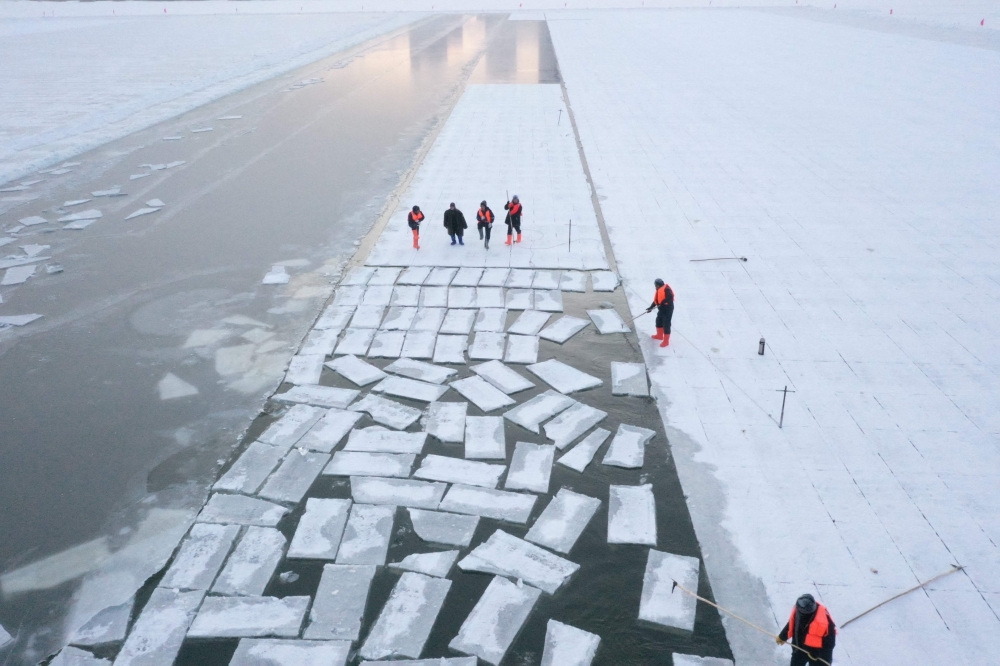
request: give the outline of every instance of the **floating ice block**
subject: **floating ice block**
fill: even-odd
[[[359,503],[431,509],[436,509],[440,503],[446,489],[446,484],[405,479],[355,476],[351,478],[351,490],[354,501]]]
[[[621,395],[641,397],[646,397],[650,395],[646,372],[646,366],[642,363],[611,362],[612,395]]]
[[[295,386],[290,390],[281,394],[277,394],[272,398],[277,402],[306,404],[318,407],[345,409],[359,394],[358,390],[321,386]]]
[[[336,409],[331,409],[297,442],[297,446],[311,450],[329,453],[333,450],[363,416],[361,413]]]
[[[510,468],[505,483],[505,488],[515,490],[527,490],[540,493],[548,493],[552,465],[554,458],[555,447],[551,445],[522,442],[517,442],[510,464]]]
[[[506,444],[503,417],[473,417],[466,417],[465,450],[465,458],[480,459],[505,460],[506,456]],[[468,485],[482,485],[474,483],[468,483]]]
[[[216,580],[212,588],[213,593],[227,595],[254,596],[262,595],[283,555],[286,539],[277,529],[263,527],[249,527]]]
[[[330,459],[330,454],[298,449],[293,449],[278,468],[271,476],[257,494],[263,498],[285,503],[297,503],[301,501],[312,484],[322,471]]]
[[[482,308],[478,312],[474,325],[473,330],[477,332],[487,332],[502,333],[506,327],[507,310],[500,308]]]
[[[571,443],[605,418],[607,413],[589,406],[582,403],[576,403],[543,426],[546,437],[553,440],[556,447],[561,450]]]
[[[587,274],[579,271],[566,271],[562,273],[559,287],[562,291],[575,292],[586,292],[586,286]]]
[[[509,335],[508,340],[507,349],[503,360],[508,363],[527,364],[532,364],[537,363],[539,347],[539,338],[535,336]]]
[[[479,286],[503,287],[506,283],[510,272],[508,268],[486,268],[479,282]]]
[[[609,292],[613,291],[617,288],[619,281],[618,275],[610,271],[595,271],[591,273],[594,292]]]
[[[650,549],[645,571],[638,619],[683,632],[693,632],[694,628],[697,601],[693,597],[673,590],[674,580],[688,590],[698,590],[700,563],[697,558],[682,556]]]
[[[303,435],[307,432],[325,415],[326,410],[308,405],[296,404],[289,409],[281,418],[271,424],[258,438],[261,442],[287,448],[296,444]]]
[[[499,361],[494,360],[478,365],[473,366],[469,369],[506,394],[511,394],[532,388],[536,385]]]
[[[395,331],[379,330],[375,334],[368,351],[367,356],[371,358],[399,358],[407,334],[403,331]]]
[[[503,358],[506,339],[505,333],[479,331],[475,333],[474,339],[469,351],[469,358],[473,360],[499,360]]]
[[[542,329],[551,317],[551,313],[542,312],[535,310],[526,309],[508,329],[508,333],[513,334],[522,335],[537,336]]]
[[[347,327],[348,323],[353,315],[356,306],[346,306],[330,305],[323,313],[313,328],[316,330],[342,330]]]
[[[476,290],[471,287],[459,287],[451,286],[448,291],[448,308],[472,308],[476,307]]]
[[[184,590],[208,590],[211,586],[233,544],[241,528],[237,525],[221,525],[196,523],[182,544],[170,567],[160,583],[160,587],[173,588]],[[74,644],[93,644],[73,640]],[[125,619],[127,625],[128,618],[127,613]]]
[[[465,425],[468,402],[434,402],[429,405],[426,429],[427,433],[443,442],[456,443],[464,441]]]
[[[361,411],[366,412],[378,423],[400,430],[407,428],[419,419],[421,415],[421,411],[387,399],[369,394],[348,408],[352,411]]]
[[[349,328],[345,330],[344,335],[339,344],[335,350],[335,355],[356,355],[361,356],[367,354],[370,347],[376,331],[375,329],[369,329]]]
[[[526,540],[546,547],[557,552],[568,554],[599,508],[601,503],[599,499],[573,492],[562,487],[543,511],[525,537]]]
[[[325,354],[301,354],[292,357],[289,363],[288,370],[284,379],[285,383],[314,385],[319,383],[325,358]]]
[[[402,453],[417,454],[421,453],[428,433],[420,432],[415,433],[390,431],[373,427],[352,431],[347,443],[344,448],[345,451],[358,451],[388,453]]]
[[[607,309],[587,310],[587,312],[594,324],[602,335],[617,333],[627,333],[631,330],[613,308],[605,308]]]
[[[351,641],[315,641],[292,639],[259,639],[245,638],[241,640],[228,666],[345,666],[351,649]]]
[[[420,286],[395,286],[392,297],[390,301],[390,306],[409,307],[415,307],[419,305]]]
[[[364,295],[361,302],[361,305],[388,306],[392,296],[393,286],[383,285],[373,286],[369,284],[365,291]]]
[[[506,467],[502,465],[490,464],[437,455],[428,455],[424,459],[419,469],[414,473],[414,477],[422,479],[447,483],[458,483],[488,488],[495,488]]]
[[[403,346],[400,355],[401,358],[416,359],[431,359],[433,358],[437,337],[436,333],[429,331],[411,331],[407,332]]]
[[[294,637],[298,635],[311,599],[305,596],[281,597],[206,597],[188,631],[188,636],[195,638],[247,637]]]
[[[390,376],[371,389],[372,391],[422,402],[432,402],[437,400],[448,391],[448,387],[414,380],[406,377]]]
[[[672,657],[674,666],[733,666],[733,661],[727,659],[712,657],[704,657],[686,654],[673,653]]]
[[[438,335],[433,358],[434,363],[465,364],[465,352],[468,346],[467,340],[467,336],[461,335]]]
[[[415,532],[422,539],[429,542],[455,546],[467,547],[471,542],[479,521],[479,517],[474,515],[465,515],[409,508],[408,512]]]
[[[448,580],[407,571],[400,578],[360,650],[360,655],[366,659],[375,659],[392,656],[419,657],[432,629],[452,583]]]
[[[326,366],[355,384],[359,386],[364,386],[380,380],[388,376],[382,370],[352,354],[348,354],[326,363]]]
[[[509,310],[513,310],[532,311],[534,300],[534,295],[532,289],[508,289],[505,300],[504,307]]]
[[[579,569],[579,565],[498,529],[488,540],[475,548],[457,564],[461,569],[503,575],[522,580],[528,584],[547,592],[553,594]]]
[[[452,485],[439,507],[441,511],[468,514],[520,524],[526,524],[537,499],[534,495],[457,485]]]
[[[148,664],[173,664],[196,612],[205,595],[204,591],[181,592],[168,588],[156,588],[140,614],[115,661],[119,666],[144,666]]]
[[[364,287],[358,286],[340,286],[335,291],[333,305],[338,306],[359,306],[364,294]]]
[[[448,288],[440,286],[424,286],[421,290],[419,301],[419,307],[426,308],[443,309],[447,307],[448,298]]]
[[[323,470],[323,475],[342,476],[373,476],[403,478],[409,478],[416,455],[410,454],[401,454],[346,451],[340,451],[334,454],[332,462]]]
[[[545,312],[563,312],[563,304],[562,293],[558,289],[552,290],[540,290],[536,289],[534,292],[533,305],[534,309]]]
[[[219,480],[213,485],[213,490],[220,491],[227,491],[252,494],[257,491],[288,450],[290,446],[275,446],[254,441],[247,448]]]
[[[505,307],[505,298],[504,289],[497,287],[480,287],[476,289],[476,304],[479,308],[502,309]]]
[[[306,502],[306,510],[299,522],[288,550],[288,558],[335,560],[341,541],[352,503],[349,499],[333,499],[309,498]]]
[[[445,368],[429,363],[407,359],[399,359],[385,367],[386,372],[396,374],[411,379],[434,384],[441,384],[458,371],[451,369]]]
[[[581,474],[592,461],[595,454],[600,447],[607,439],[611,433],[604,429],[598,428],[579,443],[571,450],[556,461],[557,463],[573,469]]]
[[[484,593],[462,625],[457,636],[449,643],[450,649],[477,656],[493,666],[498,665],[517,636],[542,592],[528,585],[519,586],[497,575],[490,583]]]
[[[134,596],[124,603],[102,609],[76,631],[69,640],[71,645],[90,647],[106,645],[110,643],[119,643],[125,640],[128,631],[130,618],[135,604]],[[187,580],[198,580],[198,573],[203,570],[197,564],[194,568],[195,575]],[[3,631],[0,627],[0,648],[4,645]],[[221,557],[212,573],[213,577],[221,564]],[[235,537],[236,531],[235,527],[224,528],[231,531]],[[211,584],[209,580],[205,587]]]
[[[383,506],[354,504],[351,509],[337,556],[337,564],[361,564],[384,565],[389,543],[391,537],[395,512],[395,506]]]
[[[576,334],[588,326],[590,322],[573,316],[565,315],[543,329],[538,333],[539,337],[561,344],[563,344]]]
[[[656,547],[657,541],[657,531],[655,507],[655,500],[651,484],[636,486],[610,485],[609,493],[608,543],[637,544]]]
[[[417,306],[407,307],[394,306],[389,308],[387,315],[381,324],[381,328],[388,330],[400,330],[405,331],[410,328],[417,312]]]
[[[533,289],[556,290],[560,289],[560,283],[561,273],[558,271],[548,271],[540,270],[536,271],[531,285]]]
[[[541,422],[553,417],[577,403],[575,400],[555,391],[549,390],[506,412],[503,417],[535,433],[539,433],[539,426]]]
[[[374,274],[376,269],[372,267],[360,266],[356,266],[350,270],[340,283],[343,285],[366,285]]]
[[[457,287],[461,286],[470,287],[474,287],[478,285],[483,273],[484,268],[464,267],[459,269],[457,273],[451,281],[451,287]]]
[[[212,495],[198,516],[198,522],[225,524],[239,524],[265,526],[275,526],[288,511],[286,508],[264,500],[237,495],[216,494]]]
[[[415,266],[407,268],[400,276],[397,280],[397,284],[402,285],[420,285],[424,283],[431,271],[430,267]]]
[[[655,431],[625,424],[621,424],[603,460],[603,464],[627,468],[642,468],[644,461],[644,452],[646,444],[656,435]]]
[[[456,550],[439,552],[411,554],[398,563],[392,563],[388,567],[402,570],[411,571],[442,578],[446,577],[456,561],[460,551]]]
[[[526,289],[531,288],[534,276],[534,270],[514,269],[511,270],[506,283],[506,286],[510,288],[522,288]]]
[[[477,310],[448,310],[446,315],[440,327],[439,332],[445,334],[467,335],[471,331],[477,315]]]
[[[393,285],[400,274],[403,268],[393,267],[379,267],[369,280],[367,284],[370,285]]]
[[[49,666],[111,666],[111,662],[105,659],[101,659],[95,656],[90,652],[73,647],[67,646],[62,649],[55,658],[48,662]],[[0,636],[0,648],[4,642]]]
[[[554,358],[543,362],[527,366],[527,370],[533,373],[561,393],[566,394],[596,387],[603,384],[602,380],[587,374]]]
[[[302,635],[307,639],[342,640],[354,641],[359,638],[363,617],[371,583],[376,573],[376,567],[371,565],[350,565],[326,564],[324,568],[310,614],[309,624]]]
[[[314,330],[309,332],[299,353],[303,355],[321,355],[325,357],[332,354],[340,334],[340,330],[336,329],[327,329],[325,330]]]
[[[515,401],[486,381],[478,376],[474,376],[452,382],[450,386],[474,404],[484,412],[489,412],[515,403]]]
[[[458,269],[456,268],[451,268],[446,267],[442,268],[434,268],[430,273],[424,284],[438,286],[448,286],[457,273]]]

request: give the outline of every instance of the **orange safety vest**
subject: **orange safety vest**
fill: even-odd
[[[424,214],[421,212],[414,214],[411,210],[410,215],[410,217],[412,221],[419,223],[420,222],[424,219]]]
[[[828,635],[830,618],[827,610],[822,604],[817,604],[817,610],[813,619],[808,629],[804,642],[806,647],[815,648],[823,648],[823,639]],[[795,632],[795,620],[796,610],[793,606],[789,621],[789,641],[793,641]]]
[[[488,207],[486,211],[484,211],[480,208],[477,213],[477,219],[487,224],[492,224],[492,212]]]
[[[665,285],[657,289],[655,293],[654,300],[654,305],[659,305],[665,302],[667,297],[667,292],[670,288],[669,285]]]
[[[513,217],[521,214],[522,207],[520,203],[515,203],[510,205],[509,210],[509,214]]]

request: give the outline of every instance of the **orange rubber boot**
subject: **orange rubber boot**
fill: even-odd
[[[657,333],[656,334],[651,336],[652,339],[659,340],[663,340],[664,336],[664,333],[662,328],[658,327],[656,329]]]
[[[522,241],[522,234],[519,232],[517,235],[517,237],[516,242],[519,243]]]
[[[660,347],[665,347],[669,346],[669,344],[670,334],[664,334],[663,340],[662,341],[660,345]]]
[[[513,236],[511,235],[507,235],[505,245],[511,245]]]
[[[413,234],[413,246],[415,249],[419,249],[419,231],[417,230],[412,230]]]

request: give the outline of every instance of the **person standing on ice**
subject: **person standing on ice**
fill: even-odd
[[[831,665],[833,661],[833,653],[836,637],[836,626],[827,609],[822,605],[817,603],[811,594],[804,594],[798,598],[792,610],[789,620],[777,637],[777,642],[780,646],[788,642],[801,649],[793,649],[789,666],[823,665],[820,659]]]
[[[456,208],[456,204],[452,201],[449,208],[444,214],[444,226],[447,230],[451,238],[451,245],[456,245],[456,236],[458,244],[464,245],[463,237],[467,224],[463,214],[460,210]]]
[[[477,212],[477,227],[479,231],[480,238],[483,239],[485,234],[485,248],[489,250],[489,245],[492,227],[494,219],[494,215],[491,209],[487,206],[487,202],[483,200]]]
[[[647,314],[657,307],[656,327],[657,333],[652,338],[661,341],[660,347],[665,347],[669,345],[669,341],[671,329],[671,322],[674,306],[674,294],[670,286],[665,284],[662,279],[657,278],[654,283],[656,289],[652,304],[646,309]]]
[[[419,249],[419,227],[424,218],[424,214],[420,210],[419,206],[414,205],[407,218],[409,228],[412,230],[413,238],[413,249]]]
[[[507,236],[506,245],[512,245],[513,231],[516,230],[517,234],[516,242],[520,243],[522,239],[521,228],[521,219],[523,208],[516,193],[512,199],[506,203],[504,207],[508,212],[505,222],[507,226]]]

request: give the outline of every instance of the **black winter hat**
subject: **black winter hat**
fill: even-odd
[[[811,594],[803,594],[796,600],[796,610],[803,615],[810,616],[816,612],[817,608],[817,604],[814,598]]]

